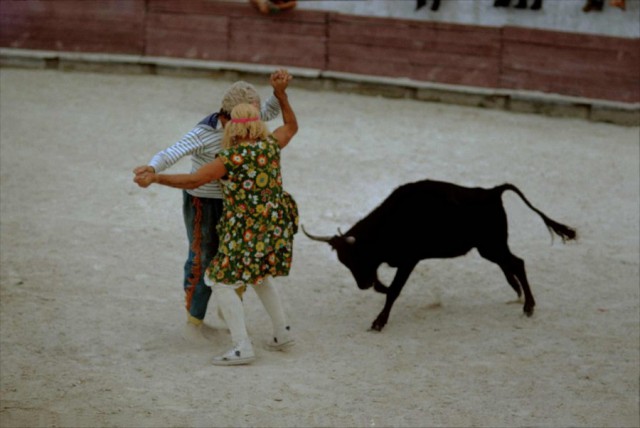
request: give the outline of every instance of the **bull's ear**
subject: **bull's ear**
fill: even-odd
[[[339,250],[355,244],[356,240],[354,236],[333,236],[328,242],[334,250]]]

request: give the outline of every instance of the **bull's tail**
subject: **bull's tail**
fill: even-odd
[[[553,233],[557,234],[565,242],[568,240],[573,240],[577,238],[577,231],[566,225],[557,222],[551,219],[545,214],[533,206],[519,189],[512,184],[507,183],[493,189],[496,190],[501,194],[505,191],[510,190],[516,193],[524,201],[527,206],[538,214],[543,220],[550,232],[553,239]]]

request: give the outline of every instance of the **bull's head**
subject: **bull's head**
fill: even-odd
[[[373,265],[371,258],[366,256],[366,251],[358,245],[355,236],[343,235],[339,230],[337,235],[331,236],[317,236],[309,234],[302,225],[302,230],[306,236],[313,240],[328,243],[337,253],[339,261],[349,269],[356,280],[357,286],[361,289],[367,289],[379,282],[377,278],[377,266]]]

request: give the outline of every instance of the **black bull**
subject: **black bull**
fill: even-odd
[[[374,288],[377,292],[386,294],[386,301],[383,309],[372,324],[372,329],[379,331],[386,325],[392,306],[419,260],[434,258],[451,258],[461,256],[476,248],[482,257],[499,265],[510,285],[520,298],[524,293],[524,313],[529,316],[533,314],[535,303],[526,275],[524,261],[512,254],[508,246],[508,230],[507,219],[501,197],[503,192],[509,190],[514,192],[525,202],[528,207],[540,215],[549,230],[562,238],[563,242],[576,239],[576,230],[551,219],[532,205],[518,188],[508,183],[489,189],[463,187],[449,183],[426,180],[400,186],[380,205],[345,233],[329,237],[310,236],[302,227],[304,233],[311,239],[329,243],[337,253],[338,258],[352,273],[360,289]],[[389,287],[381,283],[377,275],[378,268],[383,263],[398,269]]]

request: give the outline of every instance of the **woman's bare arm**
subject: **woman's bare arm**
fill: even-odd
[[[289,80],[291,80],[291,76],[285,71],[280,71],[275,73],[271,77],[271,83],[274,89],[274,96],[278,99],[281,109],[284,124],[273,131],[273,135],[278,141],[279,147],[284,148],[298,131],[298,125],[296,116],[288,100],[288,96],[286,90]]]
[[[146,172],[136,176],[134,180],[139,186],[145,188],[154,183],[181,189],[192,189],[197,188],[211,181],[219,179],[226,175],[227,171],[223,163],[219,158],[203,166],[192,174],[159,174]]]

